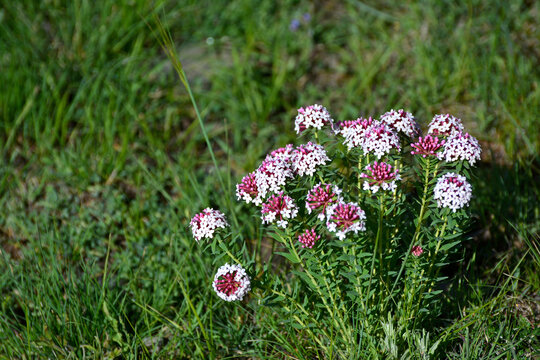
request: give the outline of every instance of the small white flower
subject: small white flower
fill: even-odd
[[[439,136],[447,136],[451,135],[456,132],[461,132],[465,129],[460,119],[453,116],[449,114],[439,114],[434,116],[434,117],[429,125],[428,134]]]
[[[434,189],[434,199],[437,200],[438,207],[443,207],[450,208],[454,213],[458,210],[468,205],[472,197],[472,187],[467,181],[465,177],[455,173],[447,173],[439,178]]]
[[[198,242],[203,238],[207,238],[212,239],[217,228],[224,228],[230,225],[227,222],[224,214],[219,211],[210,208],[206,208],[200,213],[195,215],[190,222],[191,229],[194,237]]]
[[[455,132],[454,134],[449,136],[444,146],[444,150],[441,154],[441,158],[447,162],[451,162],[461,160],[466,160],[473,166],[477,160],[480,160],[481,154],[481,148],[477,139],[467,133]]]
[[[324,106],[316,104],[304,108],[298,108],[298,114],[295,120],[295,130],[298,135],[305,130],[309,128],[314,128],[320,130],[327,124],[332,124],[333,120],[330,114]]]
[[[214,290],[219,297],[224,300],[229,302],[233,301],[242,300],[245,295],[250,291],[250,279],[245,270],[239,265],[230,265],[227,263],[219,268],[214,278],[212,285]]]
[[[316,171],[318,167],[324,165],[330,161],[323,146],[309,142],[307,144],[298,146],[293,152],[292,159],[292,168],[295,173],[301,176],[307,175],[312,176]]]
[[[409,137],[413,137],[419,134],[419,127],[413,115],[409,112],[407,112],[402,109],[396,111],[392,109],[381,116],[381,122],[385,123],[393,129],[394,131],[402,133]]]

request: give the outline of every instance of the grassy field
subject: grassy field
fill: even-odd
[[[0,358],[312,358],[333,356],[319,353],[316,343],[288,320],[286,310],[260,304],[255,297],[234,305],[218,300],[210,285],[219,262],[205,254],[192,238],[188,224],[192,216],[208,205],[236,214],[235,229],[245,241],[266,248],[270,242],[258,220],[234,198],[234,186],[271,149],[296,140],[293,122],[297,107],[322,102],[338,120],[380,114],[391,108],[407,108],[425,128],[433,114],[449,112],[462,119],[470,132],[480,140],[485,152],[476,172],[472,227],[463,250],[463,259],[448,270],[455,284],[445,296],[443,314],[426,326],[430,346],[440,339],[433,358],[472,359],[536,359],[539,355],[540,295],[539,291],[540,175],[540,5],[533,1],[334,1],[313,3],[306,1],[176,1],[100,0],[3,1],[0,14]],[[209,141],[205,137],[188,94],[155,35],[156,15],[170,31],[199,109]],[[393,358],[382,337],[349,358]],[[394,343],[400,355],[409,349],[414,358],[426,358],[419,347],[400,337],[396,328]],[[328,326],[323,318],[316,326]]]

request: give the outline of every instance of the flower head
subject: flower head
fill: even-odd
[[[312,176],[316,171],[318,166],[325,165],[329,161],[330,161],[323,146],[309,142],[307,144],[298,146],[293,152],[292,159],[292,167],[293,171],[301,176],[307,175]]]
[[[247,203],[253,202],[254,204],[259,205],[262,201],[261,196],[260,198],[258,188],[256,182],[256,173],[252,172],[243,177],[240,183],[236,185],[236,192],[237,200],[243,200]]]
[[[345,121],[338,123],[335,130],[334,130],[336,134],[341,134],[344,138],[343,142],[347,147],[350,151],[353,148],[362,146],[365,136],[366,130],[375,122],[371,117],[366,119],[364,118],[359,118],[355,120]]]
[[[269,192],[278,193],[285,184],[288,178],[293,178],[293,173],[290,164],[286,161],[277,157],[270,157],[263,161],[263,162],[255,172],[255,182],[261,198],[265,198]]]
[[[219,228],[224,228],[230,225],[227,222],[224,214],[219,211],[210,208],[206,208],[200,213],[195,215],[190,222],[190,226],[194,237],[198,242],[203,238],[207,238],[212,239],[215,231]]]
[[[467,181],[465,177],[455,173],[446,173],[438,179],[434,189],[434,199],[437,200],[438,207],[443,207],[450,208],[454,212],[468,205],[472,197],[472,187]]]
[[[417,135],[420,131],[419,126],[416,121],[413,115],[409,112],[407,112],[402,109],[396,111],[392,109],[384,114],[380,118],[381,122],[385,123],[389,126],[395,131],[399,133],[400,132],[409,137],[413,137]]]
[[[371,164],[368,164],[365,168],[366,173],[361,173],[360,177],[364,178],[363,189],[365,190],[369,190],[375,193],[380,189],[385,190],[395,190],[397,186],[395,181],[401,179],[400,175],[398,174],[399,170],[397,169],[393,169],[392,165],[388,164],[384,162],[378,162],[376,161]]]
[[[421,246],[413,246],[411,252],[413,255],[417,257],[421,255],[424,251]]]
[[[480,160],[481,148],[477,139],[467,133],[456,132],[448,137],[441,156],[446,162],[451,162],[461,160],[467,160],[473,166],[477,160]]]
[[[324,184],[319,183],[312,188],[307,195],[306,208],[309,215],[314,210],[319,212],[318,218],[322,221],[325,217],[325,211],[328,206],[340,201],[340,197],[341,191],[336,185]]]
[[[324,106],[316,104],[304,108],[298,108],[298,114],[295,120],[295,130],[298,135],[305,130],[309,128],[314,128],[320,130],[326,125],[334,123],[332,118],[330,114]]]
[[[315,244],[316,242],[320,240],[321,236],[316,234],[315,229],[307,230],[306,228],[305,232],[298,237],[298,241],[302,243],[302,247],[305,248],[312,248]]]
[[[227,263],[219,268],[215,276],[212,284],[215,291],[219,297],[226,301],[231,301],[242,300],[250,289],[250,279],[245,270],[239,265],[230,265]]]
[[[365,132],[363,141],[361,146],[365,154],[372,153],[379,159],[385,154],[389,154],[392,149],[401,150],[401,146],[399,140],[399,136],[388,126],[384,123],[378,122],[374,122]]]
[[[288,224],[288,219],[294,219],[298,213],[298,208],[293,199],[287,195],[283,195],[283,191],[281,193],[273,195],[268,199],[266,203],[263,203],[261,212],[262,212],[261,218],[263,222],[268,224],[276,222],[279,227],[286,228]]]
[[[286,146],[272,151],[271,153],[267,155],[266,160],[271,160],[276,159],[284,161],[288,164],[291,164],[294,148],[292,144],[287,144]]]
[[[326,213],[327,227],[330,232],[336,232],[336,234],[340,240],[345,239],[346,235],[350,232],[358,233],[358,231],[365,231],[365,224],[364,220],[366,219],[365,213],[355,202],[347,203],[341,201],[328,207]]]
[[[412,155],[422,155],[422,157],[433,156],[440,158],[440,154],[435,153],[445,144],[445,140],[441,140],[437,137],[429,135],[424,136],[426,137],[420,137],[416,143],[412,143],[411,146],[413,149],[411,152]]]
[[[437,136],[448,136],[456,132],[461,132],[465,129],[460,119],[453,116],[449,114],[440,114],[434,116],[434,117],[429,125],[428,133]]]

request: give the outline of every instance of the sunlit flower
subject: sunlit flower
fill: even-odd
[[[442,153],[441,154],[441,158],[447,162],[451,162],[461,160],[461,161],[466,160],[473,166],[477,160],[480,160],[481,148],[477,139],[467,133],[456,132],[448,137]]]
[[[472,187],[467,181],[465,177],[455,173],[446,173],[438,179],[437,183],[434,189],[434,199],[437,200],[438,207],[443,207],[450,208],[454,212],[468,205],[472,197]]]
[[[285,147],[279,148],[273,151],[268,155],[267,154],[266,160],[269,160],[276,159],[284,161],[289,164],[292,164],[292,157],[294,149],[294,146],[291,144],[287,144]]]
[[[301,176],[307,175],[312,176],[316,171],[318,166],[324,165],[331,159],[329,159],[323,146],[309,142],[307,144],[298,146],[293,152],[292,159],[292,168],[295,173]]]
[[[263,200],[270,193],[276,193],[280,192],[282,187],[286,184],[287,179],[293,178],[293,172],[289,163],[284,160],[277,158],[268,158],[263,162],[255,172],[255,182],[260,196]]]
[[[319,220],[323,221],[325,217],[325,212],[327,207],[335,203],[340,200],[341,191],[336,185],[324,184],[319,183],[312,188],[309,192],[307,196],[306,207],[307,212],[310,214],[314,211],[319,212],[318,217]]]
[[[268,224],[276,222],[279,227],[286,228],[288,224],[288,220],[296,217],[298,213],[298,208],[293,199],[287,195],[283,195],[283,192],[272,196],[264,203],[263,203],[261,212],[262,214],[261,218],[264,223]]]
[[[402,109],[396,111],[392,109],[384,114],[380,118],[381,122],[385,123],[389,126],[395,131],[399,133],[400,132],[409,137],[413,137],[418,135],[420,130],[418,125],[413,115],[409,112],[407,112]]]
[[[411,252],[413,255],[417,257],[421,255],[424,251],[421,246],[413,246]]]
[[[437,136],[448,136],[456,132],[461,132],[465,129],[460,119],[453,116],[449,114],[440,114],[434,116],[434,117],[429,125],[428,133]]]
[[[349,203],[339,202],[332,205],[327,208],[326,216],[327,222],[327,227],[330,232],[335,232],[339,239],[341,240],[345,239],[346,235],[351,232],[358,233],[358,231],[365,231],[365,218],[366,220],[365,212],[354,202]]]
[[[195,215],[190,222],[190,226],[194,237],[197,242],[204,238],[212,239],[216,230],[219,228],[224,228],[230,225],[226,221],[225,215],[219,211],[210,208],[206,208],[200,213]]]
[[[368,164],[365,168],[366,173],[361,173],[360,177],[364,178],[363,189],[365,190],[369,190],[375,193],[380,189],[385,190],[395,190],[397,186],[395,181],[401,179],[400,175],[398,174],[399,170],[397,169],[393,169],[392,165],[388,164],[384,162],[378,162],[376,161],[371,164]]]
[[[261,204],[262,200],[259,194],[258,188],[256,182],[256,173],[252,172],[243,177],[240,183],[236,185],[236,192],[237,200],[243,200],[248,204],[252,202],[257,205]]]
[[[245,295],[250,291],[250,279],[245,270],[239,265],[230,265],[227,263],[219,268],[215,276],[212,284],[214,290],[220,298],[226,301],[233,301],[242,300]]]
[[[429,135],[424,136],[426,137],[420,137],[416,143],[412,143],[411,146],[413,149],[411,152],[412,155],[420,155],[424,158],[428,156],[434,156],[440,159],[441,155],[437,151],[445,144],[445,140],[441,140],[437,137]]]
[[[324,106],[316,104],[304,108],[298,108],[298,114],[295,120],[295,130],[298,135],[305,130],[309,128],[314,128],[320,130],[326,125],[331,125],[333,121],[330,114]]]
[[[298,241],[302,243],[302,247],[305,248],[312,248],[315,244],[316,242],[320,240],[321,236],[316,234],[315,229],[307,230],[306,228],[305,232],[298,237]]]
[[[385,124],[380,122],[374,122],[365,132],[364,139],[361,146],[365,154],[373,153],[379,160],[384,155],[389,154],[392,149],[395,149],[399,152],[401,148],[399,137],[392,129]]]
[[[349,150],[356,147],[361,147],[364,141],[365,135],[366,130],[375,122],[371,117],[367,119],[363,118],[359,118],[355,120],[351,120],[345,121],[338,123],[334,130],[336,134],[340,134],[344,139],[343,143],[346,145]]]

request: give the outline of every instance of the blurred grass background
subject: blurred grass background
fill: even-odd
[[[466,261],[452,270],[466,285],[458,301],[460,310],[446,319],[464,324],[444,345],[448,357],[477,359],[498,354],[518,358],[530,357],[538,343],[531,340],[540,318],[538,264],[540,144],[540,5],[534,1],[326,1],[173,1],[101,0],[4,1],[0,9],[0,246],[0,355],[6,358],[57,357],[177,357],[204,356],[210,348],[227,357],[283,357],[293,352],[294,335],[280,333],[279,323],[253,304],[248,309],[219,302],[208,286],[216,268],[194,243],[187,225],[192,216],[208,205],[225,208],[241,175],[252,170],[268,150],[296,140],[292,123],[298,107],[322,102],[338,120],[379,115],[391,108],[407,108],[425,128],[434,114],[448,112],[464,120],[467,130],[483,142],[483,160],[476,172],[474,210],[476,218],[466,248]],[[221,188],[189,98],[151,30],[156,14],[169,29],[200,108],[227,187]],[[261,238],[261,228],[233,201],[245,239]]]

